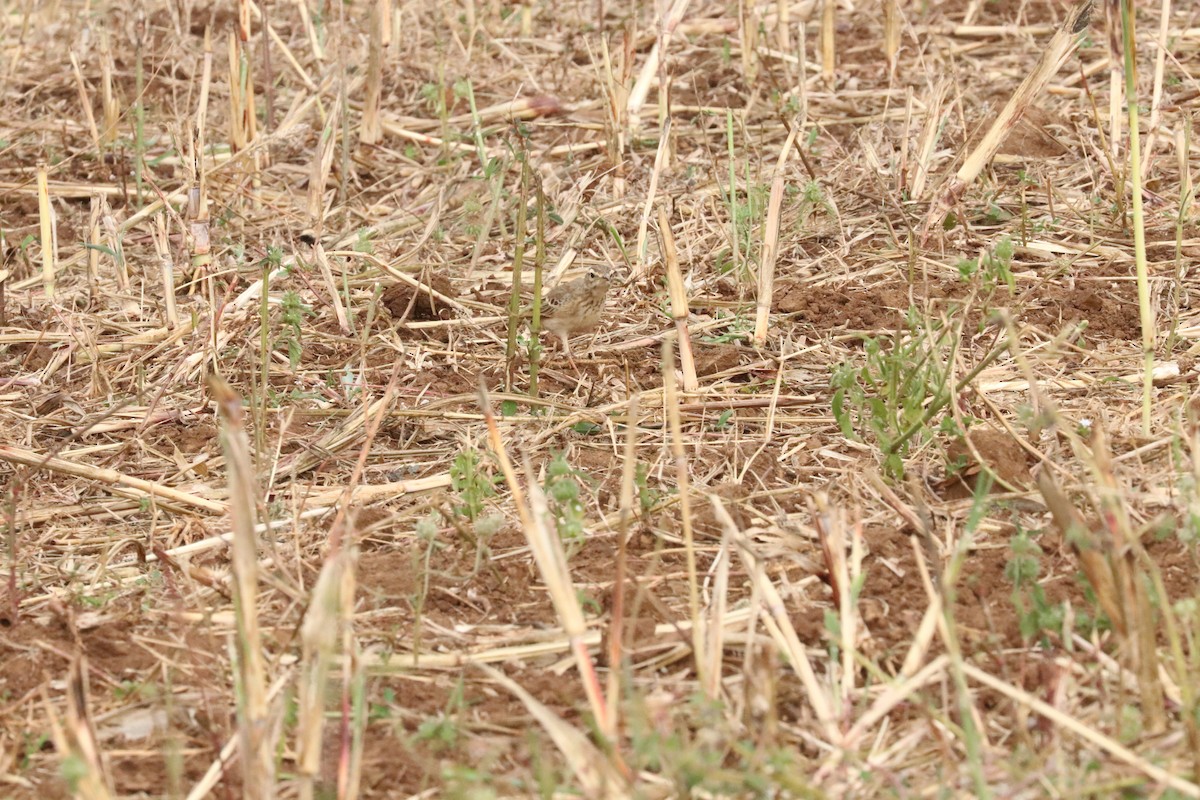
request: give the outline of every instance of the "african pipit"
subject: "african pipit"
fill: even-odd
[[[611,281],[611,273],[607,267],[598,266],[590,268],[585,275],[567,283],[558,285],[543,299],[541,314],[542,327],[561,338],[565,352],[574,366],[568,340],[570,336],[593,330],[599,322]]]

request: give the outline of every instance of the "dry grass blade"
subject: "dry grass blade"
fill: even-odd
[[[40,239],[42,251],[42,277],[43,289],[47,298],[52,302],[55,297],[57,254],[56,217],[50,202],[46,163],[40,163],[37,167],[37,190],[40,224]]]
[[[338,325],[343,334],[349,334],[351,330],[343,302],[330,265],[320,241],[313,245],[313,256],[322,276],[331,306],[334,310]]]
[[[1119,634],[1125,636],[1129,627],[1118,594],[1112,568],[1104,554],[1111,552],[1112,548],[1097,537],[1082,515],[1066,497],[1049,471],[1044,470],[1038,473],[1038,487],[1064,539],[1076,554],[1100,605]]]
[[[509,459],[485,389],[480,385],[480,403],[485,415],[490,443],[519,511],[523,530],[558,617],[568,638],[593,715],[600,730],[608,735],[612,728],[608,708],[585,641],[587,628],[572,581],[563,546],[548,510],[545,497],[535,481],[530,480],[528,507],[521,486]],[[527,461],[524,472],[532,479],[532,469]]]
[[[761,347],[766,341],[773,302],[775,271],[779,245],[780,221],[785,180],[785,169],[800,131],[798,127],[792,125],[778,157],[772,183],[763,235],[761,262],[758,274],[758,287],[754,341]]]
[[[1161,767],[1101,733],[1019,688],[1013,686],[970,664],[963,664],[963,670],[971,679],[999,692],[1034,711],[1070,733],[1090,743],[1146,775],[1155,781],[1188,797],[1200,798],[1200,786]]]
[[[96,735],[89,708],[87,660],[82,656],[78,656],[72,660],[68,676],[67,715],[65,722],[60,722],[50,705],[47,698],[43,697],[51,723],[51,732],[55,746],[63,761],[63,770],[71,770],[74,780],[74,796],[83,800],[108,800],[114,796],[111,777],[107,774],[101,759],[101,751]]]
[[[0,195],[0,573],[0,795],[9,800],[72,796],[438,798],[520,794],[667,797],[1051,797],[1174,794],[1161,772],[1193,783],[1200,758],[1200,589],[1199,311],[1191,123],[1200,63],[1189,6],[1156,0],[1085,33],[1086,2],[970,2],[510,3],[92,0],[12,3],[4,15]],[[1032,706],[972,677],[974,668],[1021,689],[1096,735],[1084,740]],[[95,737],[67,720],[82,696],[67,668],[83,654]],[[538,326],[505,328],[505,303],[528,304],[532,279]],[[1145,186],[1113,153],[1144,145]],[[1152,438],[1143,435],[1134,396],[1149,378]]]
[[[82,478],[113,487],[113,493],[137,498],[149,495],[180,506],[195,508],[214,514],[224,514],[229,510],[226,504],[209,499],[165,485],[127,475],[115,470],[75,463],[59,457],[49,457],[21,448],[0,444],[0,461],[37,468],[43,468],[50,471]]]
[[[615,800],[632,796],[629,792],[627,782],[621,774],[597,748],[573,726],[565,721],[518,684],[496,669],[480,664],[477,668],[520,700],[537,721],[550,736],[567,761],[573,774],[588,797]]]
[[[737,546],[739,554],[768,614],[764,620],[768,629],[780,650],[800,677],[808,699],[829,743],[836,747],[844,740],[834,721],[833,707],[827,694],[818,682],[809,657],[787,614],[784,602],[777,589],[767,577],[759,558],[754,552],[751,544],[737,527],[719,498],[711,494],[709,498],[720,524]]]
[[[339,129],[340,116],[343,103],[340,97],[334,101],[320,136],[318,145],[311,160],[307,199],[308,224],[315,230],[315,238],[319,240],[325,216],[325,192],[333,162],[337,140],[336,135]]]
[[[1089,24],[1093,0],[1077,0],[1039,58],[1037,64],[1012,95],[983,138],[963,163],[955,176],[943,187],[928,213],[922,229],[922,242],[927,241],[932,232],[939,227],[945,214],[958,203],[966,189],[972,184],[1049,81],[1079,44]]]
[[[847,524],[840,509],[831,509],[824,493],[817,493],[809,505],[826,559],[827,569],[832,585],[835,604],[839,617],[840,645],[842,657],[840,681],[841,685],[840,699],[842,709],[848,707],[855,690],[855,662],[859,647],[858,636],[860,621],[857,606],[862,567],[863,549],[861,524],[854,525],[847,537]],[[847,544],[850,549],[850,559],[847,560]]]
[[[224,381],[213,377],[209,385],[222,417],[222,444],[229,467],[230,511],[233,536],[232,540],[237,661],[236,679],[241,758],[246,797],[267,798],[274,796],[275,776],[274,762],[275,732],[267,696],[267,672],[258,620],[258,550],[255,532],[256,482],[243,422],[244,417],[240,399]]]
[[[302,646],[297,692],[297,770],[311,793],[313,782],[320,772],[323,736],[325,725],[328,679],[331,670],[336,663],[338,635],[351,621],[342,615],[347,602],[352,603],[355,565],[358,553],[353,547],[336,552],[325,563],[311,592],[309,607],[300,631]]]
[[[658,75],[665,48],[669,45],[672,36],[676,28],[682,21],[690,4],[690,0],[673,0],[669,7],[665,7],[659,24],[656,40],[642,67],[638,77],[629,92],[626,107],[627,118],[633,126],[637,126],[640,120],[639,114],[648,97],[651,86]]]
[[[103,195],[93,195],[90,202],[90,214],[87,228],[88,234],[87,254],[88,258],[87,267],[89,298],[95,301],[99,288],[99,269],[101,234],[100,219],[101,221]],[[0,308],[0,323],[1,325],[3,312]]]
[[[71,51],[70,58],[77,89],[89,131],[98,157],[102,157],[102,151],[100,141],[100,135],[96,123],[91,100],[82,73],[76,53]]]
[[[170,249],[166,220],[166,213],[161,213],[156,218],[156,224],[152,232],[152,238],[159,261],[159,269],[162,281],[166,323],[168,327],[173,329],[178,327],[180,322],[176,302],[176,296],[174,274],[174,264]]]
[[[1166,727],[1163,706],[1163,688],[1159,678],[1159,664],[1157,651],[1158,615],[1151,604],[1147,589],[1149,583],[1136,558],[1136,549],[1140,545],[1129,515],[1129,511],[1115,476],[1107,439],[1102,427],[1095,427],[1093,435],[1090,463],[1099,500],[1098,511],[1112,542],[1110,562],[1130,636],[1128,641],[1130,664],[1137,676],[1143,712],[1148,730],[1160,734]]]
[[[649,189],[643,208],[636,244],[636,257],[633,276],[635,280],[643,280],[646,274],[646,246],[649,221],[657,201],[657,189],[659,180],[666,165],[670,150],[670,141],[671,121],[668,116],[661,127]]]
[[[586,623],[570,573],[562,542],[554,526],[544,493],[534,480],[529,481],[530,515],[534,525],[525,531],[533,555],[551,597],[557,614],[570,641],[591,707],[599,728],[607,737],[614,734],[607,703],[602,693],[588,649],[583,640],[587,632]],[[525,470],[527,476],[533,478],[531,466],[526,461]]]
[[[279,471],[298,475],[303,474],[315,468],[326,460],[336,456],[348,447],[367,431],[368,427],[378,414],[388,409],[392,402],[392,398],[385,394],[356,410],[337,427],[325,435],[306,452],[298,454],[280,465]]]
[[[636,452],[639,435],[639,416],[640,394],[636,393],[629,398],[625,420],[626,430],[622,461],[619,515],[617,526],[618,549],[615,567],[611,619],[608,635],[609,648],[607,655],[610,667],[609,671],[606,696],[612,698],[622,697],[621,678],[624,671],[626,595],[629,526],[632,520],[636,471]],[[612,727],[615,731],[620,723],[620,703],[614,703],[612,707]]]
[[[692,624],[692,647],[699,681],[702,686],[713,686],[708,676],[710,668],[715,667],[705,662],[708,651],[705,645],[705,622],[701,613],[700,595],[690,491],[689,466],[683,443],[682,424],[679,408],[680,404],[674,368],[673,339],[669,337],[662,342],[662,364],[664,391],[663,402],[669,428],[671,449],[675,465],[675,474],[679,493],[680,515],[687,568],[689,612],[689,618]]]
[[[689,309],[688,300],[673,233],[665,210],[659,205],[658,212],[658,224],[662,244],[664,267],[666,273],[671,306],[671,314],[675,324],[680,357],[680,363],[683,375],[683,387],[685,392],[695,392],[699,386],[697,378],[691,338],[688,328]]]
[[[371,16],[369,35],[366,88],[362,112],[359,136],[360,143],[369,146],[375,145],[382,138],[382,129],[380,123],[380,104],[384,55],[384,32],[390,32],[385,5],[382,1],[371,4],[368,12]]]

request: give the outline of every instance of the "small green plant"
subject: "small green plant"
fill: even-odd
[[[723,318],[732,320],[721,333],[701,337],[702,342],[714,344],[726,344],[743,341],[749,341],[752,337],[754,322],[749,317],[717,311],[717,319]]]
[[[641,512],[645,514],[657,505],[662,497],[661,492],[648,484],[648,466],[643,463],[638,463],[635,468],[634,484],[637,490]]]
[[[492,800],[501,796],[500,792],[492,785],[496,783],[496,777],[485,768],[463,764],[446,763],[442,768],[441,776],[445,788],[444,796],[448,798],[461,798],[461,800]]]
[[[412,634],[414,649],[419,652],[423,634],[423,613],[430,589],[431,577],[431,563],[434,552],[442,547],[439,537],[440,525],[440,516],[435,512],[431,512],[416,522],[415,535],[419,546],[412,548],[412,573],[419,577],[414,590],[409,598],[412,605],[415,621]]]
[[[953,358],[952,328],[926,324],[911,307],[906,322],[906,331],[866,338],[860,359],[847,362],[835,370],[831,380],[833,390],[832,413],[846,437],[856,441],[873,439],[883,454],[885,471],[895,479],[903,475],[903,461],[912,446],[930,441],[940,429],[925,417],[930,401],[943,398],[948,391],[949,365]]]
[[[982,254],[979,259],[961,259],[957,266],[961,279],[965,281],[971,280],[978,276],[982,278],[982,290],[990,295],[999,285],[1006,285],[1010,291],[1015,290],[1015,280],[1011,270],[1011,262],[1015,251],[1011,236],[1005,235],[998,240],[992,249]]]
[[[758,227],[765,213],[769,196],[769,187],[761,184],[747,187],[743,198],[739,198],[737,191],[731,190],[729,194],[730,212],[732,219],[732,229],[736,239],[736,248],[732,251],[739,254],[742,266],[754,251],[754,245]],[[724,249],[718,256],[718,268],[724,273],[730,272],[739,266],[739,261],[733,255],[730,249]],[[749,280],[751,274],[743,269],[743,274],[739,275],[739,279]]]
[[[359,228],[356,232],[356,238],[352,248],[355,252],[367,254],[374,254],[374,244],[371,233],[368,228]]]
[[[285,329],[283,333],[276,339],[275,345],[282,343],[287,347],[289,366],[294,370],[298,364],[302,354],[302,324],[305,317],[314,315],[311,307],[303,303],[298,293],[292,290],[286,290],[281,297],[281,321]]]
[[[727,708],[717,701],[694,695],[668,709],[651,710],[635,703],[629,710],[630,756],[639,768],[659,775],[673,785],[675,797],[731,797],[762,798],[819,796],[804,781],[804,772],[793,750],[747,736],[747,731],[731,729]]]
[[[822,212],[833,217],[834,213],[833,207],[826,197],[820,184],[816,181],[810,181],[802,187],[799,208],[798,225],[803,226],[815,213]]]
[[[439,117],[446,112],[446,96],[443,87],[431,82],[426,82],[421,86],[420,93],[426,104],[429,110]]]
[[[20,765],[21,770],[25,770],[29,768],[33,757],[44,749],[50,741],[50,733],[43,733],[36,735],[29,733],[25,733],[25,738]]]
[[[558,534],[567,546],[568,555],[575,553],[582,547],[584,540],[584,532],[585,510],[582,498],[583,483],[588,481],[586,474],[572,467],[567,461],[563,453],[557,453],[547,467],[544,490],[548,500],[550,510],[555,520]]]
[[[392,718],[392,708],[397,707],[396,691],[391,687],[384,687],[381,692],[383,700],[370,703],[369,710],[369,717],[372,721]]]
[[[439,715],[425,720],[420,724],[416,733],[416,740],[431,743],[436,752],[453,747],[458,740],[460,733],[459,727],[454,719]]]
[[[1020,632],[1026,641],[1045,633],[1061,633],[1064,617],[1062,605],[1050,604],[1038,579],[1041,568],[1042,549],[1026,530],[1019,529],[1009,542],[1010,557],[1005,567],[1005,575],[1013,585],[1012,601],[1017,613]]]
[[[455,746],[459,741],[462,733],[461,719],[466,707],[463,682],[460,678],[448,698],[446,707],[442,713],[424,720],[417,728],[414,739],[431,745],[435,752],[442,752]]]
[[[450,468],[451,485],[461,501],[455,507],[455,513],[465,517],[473,523],[478,519],[484,508],[485,502],[496,494],[495,487],[496,476],[486,474],[480,452],[472,447],[459,452]]]

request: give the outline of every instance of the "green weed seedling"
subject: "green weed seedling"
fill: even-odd
[[[957,267],[961,280],[968,282],[977,281],[982,294],[982,306],[985,311],[992,307],[994,298],[1000,287],[1007,287],[1010,294],[1015,291],[1015,279],[1012,272],[1011,265],[1014,252],[1014,245],[1011,237],[1006,235],[999,238],[992,249],[983,253],[978,259],[963,259],[958,262]],[[982,315],[981,325],[986,324],[990,315],[986,313]]]
[[[487,500],[496,495],[495,485],[502,477],[489,474],[485,468],[480,451],[471,448],[461,451],[452,464],[450,471],[452,489],[457,493],[459,502],[453,508],[453,518],[446,516],[465,539],[475,546],[475,564],[471,574],[476,574],[486,561],[490,553],[490,541],[503,524],[505,518],[498,513],[483,514]],[[470,527],[464,526],[457,518],[463,518]]]
[[[953,328],[927,324],[914,309],[909,308],[905,331],[866,338],[860,359],[847,362],[835,370],[831,380],[834,391],[832,413],[846,437],[856,441],[873,441],[883,453],[885,472],[894,479],[903,476],[903,460],[911,447],[931,441],[938,429],[930,419],[915,436],[903,438],[910,428],[923,422],[929,402],[941,398],[948,392],[949,366],[953,353],[948,341]]]
[[[1009,542],[1010,557],[1005,567],[1005,575],[1013,585],[1012,602],[1017,614],[1021,635],[1026,641],[1051,633],[1058,634],[1062,632],[1065,615],[1063,606],[1049,603],[1042,587],[1038,582],[1041,569],[1042,548],[1025,530],[1019,528]]]
[[[645,514],[658,505],[662,498],[662,492],[649,485],[648,478],[649,466],[643,463],[638,463],[635,468],[634,481],[641,513]]]
[[[465,517],[473,523],[478,519],[484,508],[485,502],[496,494],[495,485],[497,477],[486,474],[479,451],[469,447],[460,452],[456,457],[450,468],[451,485],[454,492],[458,495],[459,504],[455,506],[455,513]]]
[[[315,315],[311,307],[303,303],[298,293],[292,290],[286,290],[281,297],[281,320],[284,330],[276,339],[275,346],[283,344],[287,350],[290,369],[294,370],[300,362],[302,354],[302,325],[305,318]]]
[[[462,734],[462,719],[467,707],[463,684],[461,677],[451,692],[446,707],[442,713],[428,718],[421,722],[414,735],[414,741],[427,743],[436,752],[443,752],[456,746],[460,741]]]
[[[563,453],[557,453],[547,467],[544,490],[549,503],[550,510],[554,517],[558,534],[566,546],[568,557],[579,551],[584,544],[584,531],[585,511],[582,496],[583,483],[590,483],[588,476],[568,463]]]

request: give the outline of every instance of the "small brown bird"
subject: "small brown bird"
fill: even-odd
[[[590,267],[585,275],[567,283],[556,286],[542,301],[541,314],[542,327],[561,338],[565,352],[574,367],[574,362],[568,342],[570,336],[593,330],[599,323],[607,294],[611,285],[611,274],[607,266]]]

